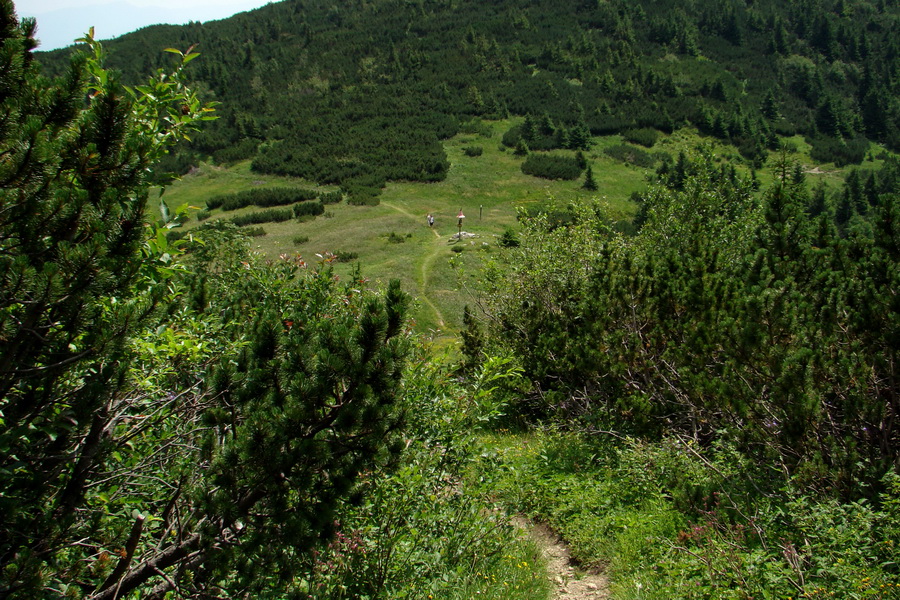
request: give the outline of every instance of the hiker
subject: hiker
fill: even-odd
[[[432,214],[430,212],[427,216],[427,220],[429,227],[433,228],[434,222],[434,218]]]

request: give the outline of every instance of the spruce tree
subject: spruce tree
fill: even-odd
[[[582,118],[572,129],[569,134],[569,148],[575,150],[589,150],[591,143],[590,134],[590,130]]]
[[[761,107],[762,114],[770,121],[774,121],[778,118],[779,114],[777,101],[774,93],[772,89],[769,89],[764,97]]]
[[[530,150],[528,144],[523,137],[518,140],[515,147],[514,154],[517,156],[527,156]]]
[[[597,184],[593,176],[592,167],[589,165],[586,170],[585,175],[585,179],[582,187],[586,190],[591,191],[596,191],[598,188]]]
[[[532,143],[537,139],[538,129],[531,114],[527,114],[522,127],[521,139],[528,143]]]

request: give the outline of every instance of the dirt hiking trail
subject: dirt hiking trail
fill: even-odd
[[[584,571],[573,563],[568,548],[555,532],[545,525],[531,522],[521,518],[514,518],[513,523],[524,530],[540,549],[547,562],[548,576],[554,589],[552,597],[555,600],[609,600],[609,582],[604,574],[594,571]]]

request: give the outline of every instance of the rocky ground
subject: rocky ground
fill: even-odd
[[[601,572],[582,569],[572,561],[568,548],[555,532],[543,524],[530,522],[520,519],[515,523],[524,529],[541,549],[548,565],[548,575],[555,588],[553,600],[609,600],[609,584],[605,575]]]

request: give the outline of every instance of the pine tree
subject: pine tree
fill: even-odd
[[[569,137],[569,148],[576,150],[589,150],[591,143],[591,137],[590,130],[583,118],[570,130]]]
[[[550,117],[546,113],[541,117],[540,123],[538,127],[538,131],[542,136],[547,137],[552,137],[556,134],[557,128]]]
[[[582,151],[578,151],[575,158],[579,169],[585,169],[588,165],[586,157]]]
[[[593,176],[592,167],[589,165],[586,170],[585,175],[585,179],[583,185],[582,184],[583,189],[590,191],[595,191],[599,188]]]
[[[515,148],[514,153],[517,156],[527,156],[530,152],[528,145],[523,135],[518,141]]]
[[[776,98],[774,93],[771,89],[767,91],[760,109],[764,116],[771,121],[775,121],[779,115]]]
[[[880,86],[870,88],[865,94],[861,103],[861,110],[862,122],[867,134],[873,138],[879,140],[883,139],[888,129],[888,121],[890,113],[890,107],[889,94]]]
[[[784,25],[784,22],[778,17],[772,32],[772,39],[770,43],[770,50],[771,52],[783,55],[787,53],[788,47],[788,33]]]
[[[537,127],[532,116],[529,113],[525,118],[522,128],[521,139],[528,143],[533,143],[537,137]]]
[[[822,102],[817,111],[816,120],[816,124],[819,130],[826,135],[834,137],[840,137],[846,126],[844,122],[844,117],[841,109],[838,103],[834,98],[829,96]]]
[[[571,148],[571,143],[570,136],[568,130],[564,127],[559,127],[556,131],[555,135],[554,146],[558,148]]]
[[[809,205],[807,209],[807,213],[810,217],[814,218],[827,213],[830,209],[828,202],[824,185],[819,185],[813,189]]]
[[[136,296],[133,290],[153,278],[152,262],[142,260],[148,167],[202,118],[200,102],[184,85],[183,66],[196,55],[182,55],[179,68],[149,81],[143,92],[129,92],[102,65],[102,48],[89,36],[83,40],[91,54],[75,56],[63,78],[52,82],[39,75],[31,52],[36,46],[34,20],[17,21],[11,1],[3,0],[0,4],[1,99],[5,125],[0,132],[3,160],[0,169],[0,333],[0,412],[3,416],[0,459],[0,590],[16,597],[35,597],[46,568],[75,540],[92,532],[83,512],[84,498],[108,451],[112,408],[130,363],[126,337],[152,304],[152,295]]]

